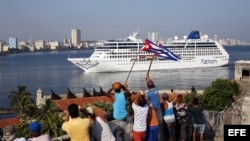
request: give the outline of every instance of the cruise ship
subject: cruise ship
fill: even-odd
[[[169,50],[179,58],[179,60],[174,60],[155,55],[154,53],[141,50],[144,45],[144,41],[138,38],[138,32],[134,32],[125,39],[118,39],[105,41],[103,45],[95,48],[93,53],[87,58],[75,58],[69,57],[66,59],[86,72],[110,72],[133,71],[145,71],[149,70],[149,65],[151,71],[154,70],[179,69],[187,68],[210,67],[215,67],[227,65],[229,62],[229,55],[220,43],[211,39],[205,34],[203,34],[198,31],[192,31],[188,36],[184,36],[183,39],[178,39],[176,35],[171,43],[167,43],[161,46]]]

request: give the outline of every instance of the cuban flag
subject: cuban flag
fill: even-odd
[[[142,51],[146,51],[154,53],[157,56],[164,57],[164,58],[176,61],[178,61],[180,58],[168,49],[167,48],[163,46],[159,43],[156,44],[151,41],[147,39],[145,39],[143,47],[141,49]]]

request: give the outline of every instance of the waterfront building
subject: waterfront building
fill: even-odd
[[[4,52],[3,51],[3,44],[4,43],[0,42],[0,53]]]
[[[59,47],[59,42],[57,41],[51,41],[50,44],[50,49],[53,50],[57,50]]]
[[[10,37],[9,40],[9,47],[13,49],[17,49],[18,41],[17,43],[17,38]]]
[[[36,42],[35,40],[35,47],[37,50],[41,50],[45,49],[45,41],[41,40],[37,40]]]
[[[18,44],[18,46],[27,46],[29,44],[25,41],[19,41]]]
[[[9,45],[5,44],[3,46],[3,52],[8,52],[9,50]]]
[[[73,46],[76,46],[80,45],[81,39],[81,31],[78,29],[72,29],[71,32],[71,42]]]
[[[71,46],[70,42],[71,44],[71,40],[66,38],[64,38],[63,41],[62,45],[66,47],[70,47]]]

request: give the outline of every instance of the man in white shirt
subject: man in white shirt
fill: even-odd
[[[89,120],[90,119],[94,121],[92,122],[94,122],[92,127],[91,134],[92,139],[94,139],[96,141],[115,141],[115,138],[111,131],[109,126],[106,120],[100,117],[101,116],[96,116],[92,107],[88,106],[85,110],[87,115],[88,115]]]

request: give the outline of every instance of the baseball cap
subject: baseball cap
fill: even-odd
[[[36,132],[40,132],[41,130],[41,124],[37,121],[33,121],[35,122],[31,122],[29,125],[29,131]]]

